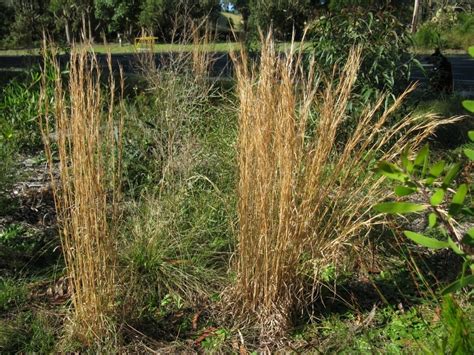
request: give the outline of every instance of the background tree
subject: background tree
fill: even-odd
[[[125,37],[130,39],[139,28],[139,17],[142,4],[144,0],[94,0],[94,13],[95,17],[99,22],[99,28],[110,36],[116,36],[117,33],[122,33]]]
[[[141,9],[139,20],[141,26],[151,32],[158,33],[164,40],[171,40],[180,35],[181,31],[185,31],[187,24],[190,19],[197,20],[207,17],[211,23],[215,23],[219,15],[221,8],[220,0],[198,0],[200,1],[186,0],[177,1],[169,0],[145,0]]]
[[[50,23],[49,14],[47,10],[49,1],[35,0],[20,0],[9,2],[14,15],[14,20],[10,28],[10,32],[7,40],[12,46],[19,47],[17,46],[26,47],[31,46],[34,42],[39,40],[42,36],[43,30],[48,28]]]
[[[277,39],[290,40],[294,29],[297,37],[301,35],[305,26],[306,22],[310,17],[313,8],[311,0],[287,0],[271,1],[253,0],[251,2],[249,23],[253,29],[260,28],[265,32],[271,27]]]
[[[7,36],[10,32],[10,28],[13,22],[15,14],[12,8],[1,2],[0,3],[0,45],[3,43]]]
[[[71,44],[72,40],[72,33],[71,24],[74,20],[75,10],[75,0],[51,0],[49,7],[50,12],[53,14],[56,21],[56,27],[64,27],[64,32],[67,44]]]

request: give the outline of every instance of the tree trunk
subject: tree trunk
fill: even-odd
[[[65,26],[66,40],[69,46],[71,43],[71,39],[69,25],[69,20],[66,19]]]
[[[417,29],[418,18],[419,10],[420,0],[415,0],[414,4],[413,17],[412,16],[411,31],[413,33],[415,33]]]
[[[90,7],[88,7],[87,12],[88,30],[89,34],[89,39],[93,44],[94,40],[92,34],[91,17],[90,13],[91,11]]]

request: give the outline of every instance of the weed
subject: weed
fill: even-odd
[[[27,296],[27,292],[26,288],[24,284],[15,280],[9,279],[0,278],[0,311],[5,312],[10,309],[18,307],[26,301]]]
[[[52,317],[46,312],[38,310],[33,312],[27,311],[16,314],[8,321],[0,320],[0,350],[5,352],[40,353],[50,353],[54,351],[57,343],[57,338],[58,334]]]

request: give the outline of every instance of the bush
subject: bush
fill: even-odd
[[[454,49],[465,49],[474,42],[474,14],[468,13],[462,13],[446,19],[443,16],[435,17],[429,21],[422,24],[417,32],[413,36],[414,43],[417,47],[426,48],[437,48],[435,47]]]
[[[26,78],[15,79],[4,87],[0,101],[0,128],[5,138],[8,138],[10,142],[15,142],[20,150],[34,151],[41,148],[41,137],[38,127],[38,111],[40,95],[40,75],[37,69],[33,69]],[[48,95],[51,93],[51,85],[46,88]]]
[[[413,39],[415,44],[420,47],[429,48],[434,48],[439,47],[441,48],[446,46],[446,44],[441,37],[441,32],[436,24],[431,22],[427,22],[420,26],[418,31],[414,34]]]
[[[399,21],[396,16],[388,11],[373,12],[357,7],[350,11],[344,10],[320,18],[313,23],[309,31],[309,36],[312,42],[317,64],[326,77],[330,77],[335,65],[342,69],[342,64],[346,62],[351,47],[360,44],[362,56],[361,68],[352,95],[352,111],[358,112],[369,102],[373,102],[383,93],[387,93],[392,97],[402,92],[407,86],[412,58],[408,51],[410,45],[410,41],[405,28]]]

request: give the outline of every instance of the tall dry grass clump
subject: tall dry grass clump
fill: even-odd
[[[109,81],[106,93],[101,86],[101,71],[96,56],[88,52],[86,46],[73,47],[71,51],[68,78],[63,81],[61,69],[54,52],[45,45],[44,58],[41,125],[46,154],[49,163],[62,248],[72,291],[72,301],[74,312],[73,322],[74,334],[89,345],[104,341],[110,342],[114,332],[113,318],[115,314],[116,260],[115,238],[118,213],[118,203],[120,198],[121,144],[122,123],[115,120],[115,85],[109,56]],[[51,82],[54,77],[54,96],[49,98],[46,89]]]
[[[270,35],[263,41],[259,66],[250,67],[245,53],[235,57],[238,96],[240,100],[238,152],[239,156],[238,209],[239,225],[236,261],[237,280],[230,298],[240,319],[256,321],[260,328],[262,341],[273,341],[289,328],[292,313],[307,303],[317,288],[306,287],[309,275],[315,286],[318,282],[319,267],[334,260],[354,237],[368,232],[376,221],[370,213],[371,206],[389,193],[382,185],[383,179],[370,173],[376,159],[389,159],[403,150],[409,144],[414,148],[434,131],[434,127],[447,121],[434,121],[432,117],[405,117],[392,127],[386,125],[387,121],[400,105],[410,89],[397,99],[391,107],[383,110],[384,96],[356,118],[356,128],[346,142],[338,142],[337,135],[348,118],[346,114],[353,86],[356,80],[362,51],[357,47],[352,50],[339,78],[317,81],[316,63],[303,66],[302,51],[292,46],[291,52],[284,55],[277,52]]]

